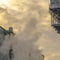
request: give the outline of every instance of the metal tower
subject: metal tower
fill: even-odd
[[[51,16],[51,24],[60,35],[60,0],[50,0],[50,4],[49,8]]]

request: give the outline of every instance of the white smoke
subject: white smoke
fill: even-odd
[[[40,5],[40,2],[42,1],[38,0],[28,0],[30,1],[26,0],[21,0],[23,1],[17,0],[17,1],[15,4],[14,1],[10,7],[9,9],[8,7],[3,16],[4,18],[5,19],[9,22],[5,25],[3,26],[7,26],[8,23],[8,26],[13,26],[15,30],[16,29],[17,29],[16,36],[13,38],[9,38],[7,35],[5,42],[4,40],[3,44],[1,48],[1,52],[8,55],[8,54],[9,51],[11,44],[13,48],[14,58],[13,60],[40,60],[42,58],[41,53],[40,49],[39,51],[39,46],[36,45],[36,44],[42,35],[47,29],[48,28],[43,26],[45,25],[42,24],[44,20],[47,16],[45,14],[47,13],[49,13],[45,11],[45,7],[44,9],[43,6]],[[42,13],[46,13],[44,14]],[[47,20],[46,22],[48,22]],[[44,29],[45,27],[45,31]]]
[[[45,60],[59,60],[60,57],[60,48],[59,45],[60,45],[60,36],[56,33],[56,31],[54,31],[54,29],[51,28],[51,26],[50,26],[50,22],[52,22],[50,21],[49,10],[48,9],[49,9],[49,3],[48,4],[49,0],[13,0],[12,4],[11,4],[10,9],[8,9],[8,11],[9,13],[7,13],[4,15],[4,18],[8,20],[8,26],[13,26],[18,31],[16,32],[16,38],[14,39],[15,40],[15,43],[13,44],[15,46],[13,48],[14,49],[14,55],[15,55],[15,58],[14,58],[15,60],[20,60],[21,59],[21,60],[25,60],[26,59],[26,60],[29,60],[30,59],[30,60],[35,60],[36,59],[36,60],[41,60],[38,58],[37,59],[35,57],[40,56],[41,55],[41,51],[38,48],[42,48],[45,54]],[[35,59],[33,59],[33,56]],[[34,53],[36,53],[35,55]],[[13,8],[13,7],[15,7]],[[15,11],[13,12],[13,11]],[[37,46],[37,45],[39,45]],[[30,58],[30,57],[32,57]],[[39,52],[40,52],[40,53]],[[38,53],[39,53],[39,54]]]

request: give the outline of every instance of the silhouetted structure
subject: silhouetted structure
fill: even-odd
[[[5,41],[5,36],[8,35],[14,34],[13,29],[12,27],[9,27],[9,30],[5,30],[4,28],[0,26],[0,46],[2,43],[4,39]]]
[[[5,39],[5,36],[8,35],[10,36],[12,33],[14,36],[13,28],[11,27],[9,27],[9,30],[7,30],[0,26],[0,47]],[[10,60],[12,60],[13,56],[13,50],[11,45],[9,52],[9,54],[8,55]],[[1,58],[1,60],[2,60],[2,59]]]
[[[51,24],[59,34],[60,32],[60,0],[50,0],[50,8],[49,6],[51,17]]]

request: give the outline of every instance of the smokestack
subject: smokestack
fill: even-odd
[[[9,27],[9,32],[12,33],[13,32],[13,28],[11,27]]]

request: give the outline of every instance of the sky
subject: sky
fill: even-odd
[[[2,4],[0,5],[3,6],[4,10],[3,11],[0,15],[0,25],[4,27],[6,28],[4,29],[8,29],[9,26],[12,26],[14,29],[14,31],[16,34],[15,40],[17,40],[16,44],[17,44],[16,48],[15,46],[14,48],[15,50],[16,52],[17,53],[14,53],[20,55],[18,54],[19,52],[20,51],[15,49],[17,49],[19,48],[20,44],[21,45],[24,47],[25,47],[25,49],[29,50],[28,46],[29,47],[34,46],[32,47],[36,46],[37,48],[37,49],[41,50],[42,54],[46,57],[43,59],[48,60],[60,60],[60,46],[59,48],[60,42],[60,36],[54,29],[51,25],[51,18],[49,12],[49,0],[2,0],[2,1],[0,0]],[[15,60],[17,58],[16,56]],[[19,58],[19,56],[17,57]],[[4,1],[6,2],[3,2]],[[17,47],[17,46],[18,46],[18,48]]]

